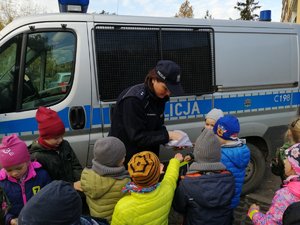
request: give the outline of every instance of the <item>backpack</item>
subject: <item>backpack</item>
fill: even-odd
[[[295,202],[289,205],[284,212],[282,220],[283,224],[284,225],[299,225],[300,223],[300,213],[299,215],[300,209],[300,201],[296,202]]]
[[[286,179],[286,176],[284,171],[284,167],[285,151],[287,149],[292,145],[288,143],[285,143],[284,145],[276,150],[275,156],[271,161],[271,170],[274,175],[282,177],[281,178],[282,182]]]

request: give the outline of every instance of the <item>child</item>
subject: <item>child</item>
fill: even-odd
[[[119,199],[124,196],[125,193],[120,192],[123,186],[130,181],[129,175],[123,164],[125,159],[126,151],[125,145],[117,137],[106,137],[96,140],[94,147],[94,157],[92,161],[92,169],[84,169],[81,176],[81,187],[86,196],[87,204],[88,204],[91,216],[107,219],[110,223],[114,208]]]
[[[9,212],[5,215],[5,225],[17,225],[17,218],[22,208],[33,195],[34,195],[42,188],[51,181],[51,180],[46,170],[42,169],[40,164],[37,162],[30,162],[30,156],[26,144],[21,140],[14,134],[14,135],[7,136],[3,137],[2,142],[0,146],[0,164],[2,168],[0,172],[0,186],[6,194],[11,204],[11,208],[7,211]]]
[[[284,170],[287,178],[284,182],[284,187],[280,189],[276,192],[271,205],[267,213],[265,214],[259,212],[260,208],[258,205],[254,204],[251,205],[248,211],[248,215],[252,221],[252,223],[256,225],[263,224],[275,224],[282,225],[282,220],[283,214],[287,207],[294,202],[300,201],[300,144],[298,143],[285,150]]]
[[[100,225],[109,224],[103,221],[103,223],[93,218],[81,215],[82,204],[81,199],[79,195],[71,185],[70,183],[60,180],[61,181],[55,180],[50,183],[32,198],[25,206],[22,210],[19,216],[18,221],[18,225]]]
[[[283,185],[283,182],[286,178],[284,171],[284,166],[283,161],[285,158],[285,150],[294,144],[300,142],[300,118],[298,118],[292,122],[288,127],[288,129],[285,134],[285,142],[276,152],[274,160],[273,158],[271,164],[271,169],[272,173],[276,175],[281,177],[282,183]]]
[[[36,113],[36,119],[38,123],[39,136],[29,147],[31,158],[36,160],[41,163],[48,172],[52,180],[63,180],[69,182],[78,182],[73,185],[77,189],[81,189],[77,186],[81,176],[82,168],[78,159],[68,141],[64,140],[63,137],[65,130],[64,124],[56,112],[52,110],[45,107],[39,107]]]
[[[212,110],[208,112],[208,113],[205,117],[205,128],[213,130],[213,128],[218,119],[224,116],[223,111],[219,109],[213,108]]]
[[[240,130],[239,120],[234,116],[230,115],[226,115],[220,118],[216,123],[213,130],[218,137],[221,144],[221,161],[226,167],[235,177],[235,194],[232,200],[231,206],[233,209],[237,207],[239,203],[243,184],[244,183],[245,171],[250,159],[250,153],[249,149],[246,145],[242,140],[238,138],[238,134]]]
[[[219,140],[213,132],[209,129],[204,129],[196,141],[193,154],[195,158],[187,173],[181,180],[175,192],[173,203],[173,208],[180,213],[184,215],[184,220],[183,225],[208,225],[231,225],[232,223],[233,210],[231,207],[231,202],[235,189],[234,187],[235,183],[233,175],[227,170],[224,164],[220,162],[221,158],[221,148]]]
[[[170,160],[169,164],[163,179],[159,184],[161,165],[157,156],[153,152],[145,151],[133,155],[128,164],[128,170],[133,182],[128,183],[124,188],[123,191],[127,192],[131,192],[131,195],[125,196],[121,199],[120,199],[115,208],[112,219],[112,225],[142,225],[146,224],[151,225],[168,225],[168,215],[170,210],[178,176],[180,163],[183,159],[181,154],[177,153],[174,158]]]
[[[218,119],[224,116],[223,111],[219,109],[215,108],[214,108],[210,111],[209,111],[205,117],[205,126],[204,128],[213,130],[213,128],[215,124]],[[184,161],[189,162],[191,163],[194,159],[194,157],[192,153],[188,153],[184,158]],[[189,165],[185,168],[183,170],[183,174],[185,174],[186,170],[187,169]]]

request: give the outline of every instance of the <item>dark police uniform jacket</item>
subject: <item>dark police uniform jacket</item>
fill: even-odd
[[[118,98],[116,105],[113,110],[112,122],[109,136],[113,136],[119,138],[126,145],[126,154],[125,167],[127,163],[134,154],[146,150],[151,151],[159,155],[159,145],[167,143],[169,140],[169,136],[164,124],[164,114],[165,104],[170,98],[166,98],[162,99],[157,97],[145,84],[138,84],[123,91]]]

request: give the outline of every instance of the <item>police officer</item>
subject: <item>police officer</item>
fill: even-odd
[[[168,131],[164,125],[164,114],[165,104],[169,99],[170,95],[174,96],[183,95],[183,89],[180,83],[180,68],[175,62],[168,60],[160,60],[155,67],[148,74],[145,79],[144,83],[135,85],[124,90],[119,96],[115,107],[113,111],[111,127],[109,134],[109,136],[114,136],[122,140],[126,147],[126,156],[124,164],[127,168],[127,164],[132,156],[136,153],[146,150],[151,151],[158,155],[159,155],[159,148],[160,144],[165,144],[172,140],[179,140],[181,135],[172,131]]]

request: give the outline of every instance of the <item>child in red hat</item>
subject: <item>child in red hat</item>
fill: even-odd
[[[39,136],[29,147],[29,151],[32,159],[34,159],[41,163],[48,172],[50,176],[53,180],[63,180],[69,182],[74,183],[74,188],[80,191],[80,182],[79,182],[82,170],[83,169],[76,155],[73,150],[68,141],[63,138],[65,131],[65,127],[62,121],[56,111],[50,109],[45,107],[39,107],[36,113],[36,119],[38,123]]]
[[[46,185],[51,182],[51,180],[46,170],[42,169],[40,164],[37,162],[31,162],[29,153],[26,144],[15,135],[12,135],[3,137],[2,142],[0,146],[0,165],[2,168],[0,171],[0,186],[6,194],[12,206],[8,211],[8,212],[5,216],[5,225],[13,225],[17,224],[17,219],[20,212],[23,207],[31,197],[37,193],[40,189]]]

